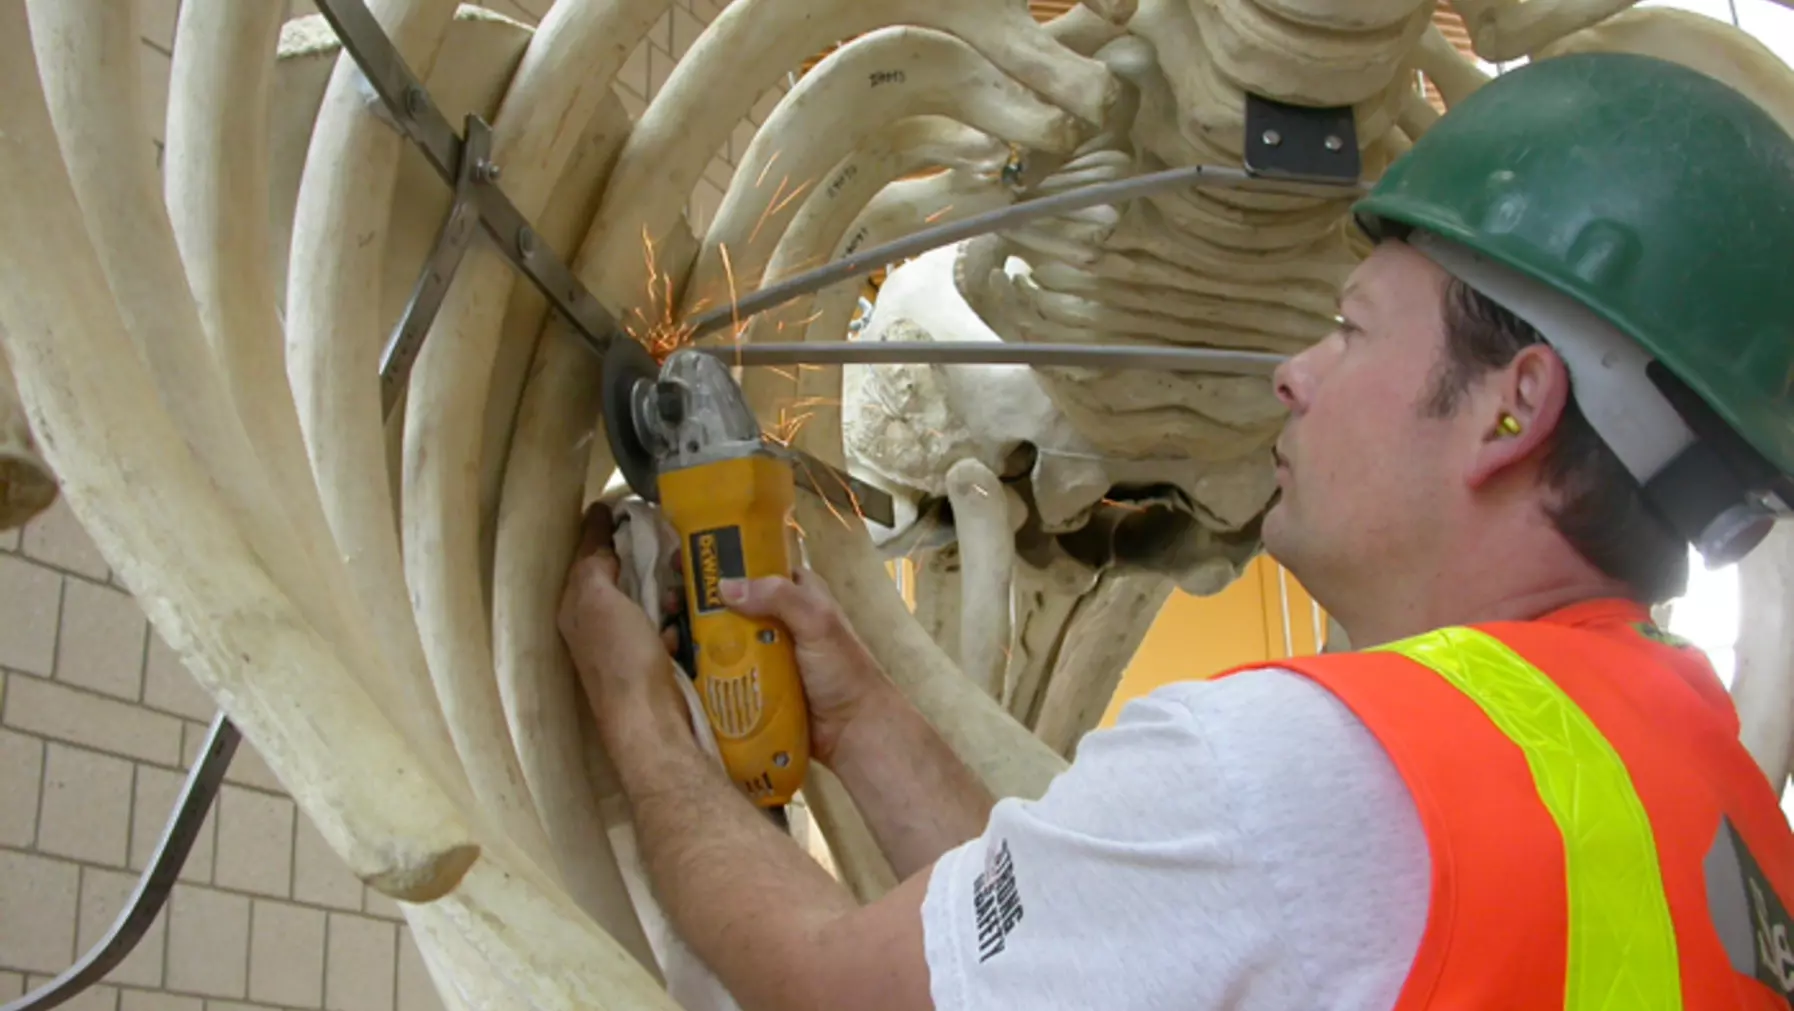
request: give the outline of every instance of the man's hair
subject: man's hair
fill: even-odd
[[[1557,502],[1546,509],[1555,527],[1581,556],[1606,575],[1626,583],[1637,600],[1652,605],[1684,593],[1688,572],[1688,546],[1647,507],[1637,482],[1587,421],[1571,392],[1546,448],[1542,467],[1544,484],[1557,493]],[[1527,345],[1543,341],[1537,329],[1455,277],[1448,279],[1443,301],[1445,349],[1421,408],[1429,415],[1443,417],[1453,414],[1472,381],[1492,370],[1504,367]]]

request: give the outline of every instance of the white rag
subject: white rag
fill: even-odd
[[[662,627],[666,617],[661,605],[664,588],[677,588],[683,594],[683,577],[677,554],[680,541],[677,533],[657,507],[640,499],[627,498],[613,508],[613,543],[620,561],[619,588],[640,605],[657,628]],[[720,751],[713,730],[705,717],[690,675],[674,660],[673,669],[686,702],[693,732],[702,750],[721,765]]]
[[[683,594],[683,580],[676,553],[681,539],[655,505],[630,497],[613,506],[613,544],[620,561],[619,588],[639,604],[658,629],[666,617],[661,604],[663,589],[678,587]],[[670,997],[686,1011],[739,1011],[730,993],[675,932],[649,890],[632,833],[629,853],[617,853],[626,875],[635,877],[638,887],[632,889],[645,931],[660,961]],[[669,667],[686,700],[692,731],[701,749],[721,766],[720,749],[689,676],[676,661]]]

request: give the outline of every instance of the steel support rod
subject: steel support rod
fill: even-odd
[[[1198,165],[1114,180],[1024,201],[956,221],[937,225],[862,251],[854,252],[833,262],[764,287],[726,306],[720,306],[691,319],[694,339],[845,280],[856,278],[944,245],[1028,223],[1039,218],[1185,187],[1249,187],[1320,196],[1348,196],[1369,192],[1368,182],[1338,183],[1299,182],[1254,174],[1234,166]]]
[[[765,344],[747,343],[704,346],[704,351],[732,365],[751,366],[886,364],[999,365],[1105,369],[1128,369],[1256,375],[1270,374],[1290,356],[1277,353],[1198,347],[1189,348],[1131,345],[1066,345],[988,341],[934,342],[827,341]]]
[[[393,123],[424,155],[444,181],[477,206],[480,223],[502,255],[537,288],[595,354],[601,356],[623,329],[554,251],[547,248],[534,229],[491,179],[470,186],[464,182],[467,141],[455,132],[390,41],[362,0],[316,0],[316,5],[382,101]],[[1033,198],[954,222],[934,226],[767,286],[733,303],[693,317],[691,337],[696,339],[787,302],[953,242],[1020,226],[1039,218],[1188,187],[1252,188],[1322,197],[1346,197],[1368,192],[1369,184],[1361,180],[1323,181],[1223,165],[1199,165],[1140,175]],[[381,373],[388,404],[405,383],[416,348],[391,357]],[[1214,371],[1238,371],[1216,358]],[[973,356],[955,360],[962,364],[976,363]],[[1157,367],[1127,364],[1118,367]]]
[[[240,733],[221,711],[214,715],[201,755],[192,768],[148,868],[107,934],[72,966],[45,985],[5,1005],[0,1011],[48,1011],[78,996],[121,964],[158,917],[202,828],[240,741]]]

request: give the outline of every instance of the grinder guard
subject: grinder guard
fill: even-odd
[[[659,502],[656,453],[637,424],[636,403],[654,386],[660,369],[647,350],[632,338],[620,335],[611,341],[602,362],[601,411],[606,434],[614,459],[630,488],[648,502]]]

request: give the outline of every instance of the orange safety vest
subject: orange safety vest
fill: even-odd
[[[1794,1002],[1794,928],[1787,913],[1794,895],[1794,839],[1775,793],[1738,740],[1739,724],[1729,696],[1703,655],[1657,631],[1644,607],[1617,599],[1576,604],[1538,619],[1448,628],[1364,652],[1278,660],[1275,665],[1307,676],[1337,695],[1377,737],[1410,790],[1429,840],[1432,876],[1428,923],[1396,1008],[1612,1011],[1790,1008]]]

